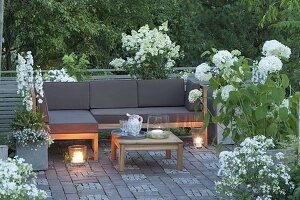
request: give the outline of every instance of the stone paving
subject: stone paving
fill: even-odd
[[[117,199],[132,200],[136,199],[143,200],[153,200],[190,199],[211,200],[218,199],[217,195],[214,189],[214,181],[218,180],[217,173],[219,164],[217,156],[214,153],[214,148],[210,147],[203,149],[194,149],[190,143],[185,142],[184,153],[184,168],[181,172],[176,170],[176,151],[172,152],[172,159],[165,159],[165,151],[131,151],[126,154],[125,167],[125,172],[118,172],[117,162],[110,159],[110,150],[109,141],[100,142],[99,157],[99,161],[90,161],[84,164],[78,165],[71,164],[64,161],[64,156],[67,151],[67,146],[72,144],[69,142],[57,142],[50,147],[49,152],[49,169],[46,171],[41,171],[37,173],[38,178],[37,183],[39,188],[47,192],[49,200],[75,200],[79,199],[86,200],[119,200]],[[89,147],[89,154],[92,155],[91,149]]]

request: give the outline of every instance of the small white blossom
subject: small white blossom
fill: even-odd
[[[196,67],[195,76],[195,78],[199,80],[200,81],[209,81],[212,77],[212,73],[210,72],[211,68],[207,63],[202,63],[202,64]]]
[[[197,101],[197,100],[201,100],[202,96],[202,91],[198,89],[194,89],[190,91],[189,94],[188,99],[190,103],[193,103]]]

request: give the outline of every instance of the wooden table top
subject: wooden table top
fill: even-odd
[[[120,144],[130,145],[134,144],[141,145],[161,144],[177,144],[182,143],[184,142],[172,133],[170,133],[169,137],[165,139],[152,139],[148,138],[139,140],[119,139],[117,139],[117,142]]]

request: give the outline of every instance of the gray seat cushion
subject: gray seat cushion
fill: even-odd
[[[87,110],[58,110],[56,111],[49,111],[49,120],[50,132],[53,133],[93,133],[98,132],[98,124],[97,122],[91,113]]]
[[[168,80],[139,80],[138,83],[138,97],[139,107],[159,107],[159,106],[163,107],[167,106],[171,107],[184,106],[184,99],[185,95],[184,88],[184,83],[183,79],[172,79]]]
[[[148,116],[148,115],[155,114],[165,114],[169,115],[169,118],[170,122],[176,122],[197,121],[201,119],[196,118],[197,113],[188,111],[185,107],[148,107],[146,108],[132,108],[110,109],[92,109],[90,110],[93,115],[100,125],[102,124],[100,123],[106,124],[115,123],[119,123],[119,120],[124,119],[128,119],[128,118],[125,113],[133,114],[137,114],[142,116],[144,120],[144,122],[147,122]]]
[[[47,97],[48,109],[51,110],[70,110],[68,109],[75,110],[87,110],[90,108],[89,101],[89,83],[87,82],[46,82],[44,85],[44,90]]]
[[[137,90],[137,84],[135,80],[103,80],[99,81],[94,81],[90,82],[90,107],[93,108],[119,108],[138,107]]]

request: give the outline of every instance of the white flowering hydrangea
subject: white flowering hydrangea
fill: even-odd
[[[190,103],[194,103],[198,100],[200,100],[201,102],[202,96],[202,91],[198,89],[194,89],[190,91],[189,94],[188,99]]]
[[[122,47],[127,51],[129,55],[126,59],[118,58],[114,59],[109,63],[117,69],[124,69],[128,71],[132,75],[140,75],[137,71],[133,72],[135,69],[148,67],[153,70],[153,68],[163,68],[166,70],[170,70],[175,64],[175,59],[179,57],[180,46],[172,42],[170,38],[166,33],[168,31],[167,22],[165,22],[158,28],[150,29],[148,25],[141,27],[138,31],[132,30],[130,35],[123,33],[122,36]]]
[[[30,51],[28,51],[25,58],[18,54],[17,64],[16,68],[17,76],[16,80],[18,84],[18,88],[17,93],[20,94],[23,99],[23,104],[26,108],[27,111],[31,111],[33,107],[33,105],[32,92],[36,92],[36,97],[39,103],[43,103],[42,97],[44,96],[43,87],[43,83],[40,69],[38,69],[34,76],[34,72],[33,67],[34,63],[32,55]]]
[[[23,130],[14,131],[13,134],[14,139],[19,143],[17,144],[24,146],[28,146],[28,143],[34,143],[38,146],[35,147],[38,147],[45,144],[49,146],[53,143],[53,141],[48,131],[44,130],[27,129],[23,129]]]
[[[196,67],[195,75],[196,76],[194,77],[200,81],[209,81],[212,77],[211,68],[207,63],[203,63]]]
[[[268,57],[263,57],[258,64],[258,69],[260,73],[265,74],[276,72],[281,70],[283,66],[283,64],[281,60],[278,57],[274,56],[266,56]]]
[[[288,47],[284,45],[276,40],[269,40],[271,41],[266,41],[263,46],[263,49],[262,54],[266,56],[275,56],[279,58],[283,58],[287,59],[290,58],[291,53],[291,49]]]
[[[221,97],[224,101],[228,101],[227,100],[229,97],[231,91],[236,91],[236,88],[234,86],[230,85],[227,85],[222,88],[221,89]]]
[[[235,148],[232,152],[224,151],[220,153],[220,168],[218,174],[221,178],[221,180],[216,182],[216,191],[221,194],[222,197],[228,197],[232,199],[266,200],[271,199],[275,196],[280,199],[279,197],[284,198],[287,193],[287,191],[294,188],[294,184],[291,182],[291,178],[289,174],[290,168],[284,164],[284,157],[282,153],[277,153],[273,155],[267,153],[267,150],[273,148],[274,144],[272,139],[268,139],[264,136],[256,136],[252,138],[246,138],[240,145],[240,147]]]
[[[63,68],[60,70],[49,70],[47,74],[44,75],[44,80],[47,82],[74,82],[78,81],[74,78],[69,76],[68,72]]]
[[[32,171],[32,167],[30,164],[24,163],[24,159],[19,158],[13,159],[9,158],[5,161],[0,159],[0,199],[4,199],[17,200],[22,199],[41,200],[46,198],[46,192],[37,188],[36,185],[36,175]]]
[[[213,56],[212,61],[216,66],[217,67],[221,69],[226,68],[228,68],[234,65],[234,62],[238,61],[236,60],[238,59],[229,52],[230,51],[224,50],[220,50]]]

